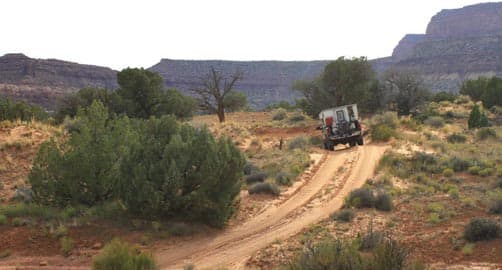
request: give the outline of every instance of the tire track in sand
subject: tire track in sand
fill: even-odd
[[[302,229],[327,217],[342,206],[344,197],[352,190],[360,187],[372,176],[377,163],[387,147],[375,145],[365,145],[367,146],[331,153],[327,159],[310,181],[297,192],[283,203],[277,206],[272,206],[259,215],[237,227],[229,229],[215,236],[209,236],[199,240],[185,243],[157,252],[156,256],[162,269],[180,269],[190,262],[200,269],[223,267],[238,269],[242,267],[250,255],[275,241],[285,239],[299,233]],[[289,215],[295,210],[299,209],[309,202],[318,191],[332,179],[339,167],[356,155],[356,163],[349,171],[344,185],[333,191],[337,194],[327,202],[304,211],[297,215]]]

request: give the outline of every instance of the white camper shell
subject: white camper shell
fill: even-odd
[[[334,147],[338,144],[349,144],[351,147],[357,145],[363,145],[362,129],[359,120],[357,104],[352,104],[348,105],[322,110],[318,116],[322,123],[322,128],[324,135],[324,148],[330,150],[334,150]]]

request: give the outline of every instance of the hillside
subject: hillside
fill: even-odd
[[[424,74],[427,82],[433,91],[444,90],[456,92],[463,80],[477,77],[481,75],[487,76],[502,75],[502,3],[486,3],[469,6],[458,9],[443,10],[434,16],[429,23],[425,34],[406,35],[399,43],[394,50],[391,58],[374,59],[379,71],[383,71],[389,68],[406,69],[414,69]]]
[[[188,93],[191,89],[199,87],[202,77],[213,67],[224,74],[229,75],[238,70],[244,73],[244,79],[236,84],[236,89],[245,93],[252,107],[257,108],[263,108],[265,105],[283,100],[294,101],[295,98],[300,97],[299,93],[294,92],[290,89],[294,81],[302,79],[312,79],[321,72],[328,61],[219,61],[215,60],[209,61],[198,61],[180,60],[162,59],[159,63],[150,68],[150,70],[157,72],[164,78],[166,87],[173,87]]]
[[[116,71],[109,68],[89,65],[85,65],[64,61],[52,59],[36,59],[30,58],[22,54],[6,54],[0,58],[0,95],[5,95],[16,99],[23,100],[41,105],[52,110],[55,106],[57,98],[67,93],[75,91],[85,87],[101,87],[113,89],[117,87],[116,78]]]

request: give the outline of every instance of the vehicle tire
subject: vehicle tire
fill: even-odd
[[[349,144],[350,147],[354,147],[356,145],[356,141],[350,141]]]
[[[327,144],[327,149],[331,151],[334,151],[335,147],[335,146],[334,142],[330,141],[329,141],[325,144]]]
[[[364,143],[363,138],[364,137],[360,136],[357,141],[358,146],[359,145],[363,145]]]

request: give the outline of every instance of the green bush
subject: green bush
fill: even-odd
[[[259,173],[253,174],[246,177],[246,182],[247,184],[251,184],[259,182],[264,182],[264,180],[269,176],[265,173],[261,172]]]
[[[407,259],[409,255],[409,251],[396,241],[389,239],[387,239],[375,247],[374,251],[373,258],[371,262],[371,270],[389,270],[393,269],[397,270],[401,269],[405,269]]]
[[[287,118],[287,113],[285,109],[281,108],[275,110],[272,117],[273,120],[278,121],[282,120]]]
[[[302,136],[298,137],[296,137],[289,142],[288,144],[288,148],[289,150],[298,149],[304,149],[308,144],[308,142],[306,138]]]
[[[48,119],[48,114],[41,106],[31,105],[23,101],[15,101],[11,99],[4,97],[0,97],[0,121],[8,120],[11,121],[15,120],[28,121],[34,120],[41,121]]]
[[[477,166],[472,166],[468,168],[468,172],[473,175],[478,175],[481,170],[481,167]]]
[[[39,218],[47,220],[54,219],[57,215],[56,210],[50,207],[33,204],[19,203],[12,204],[4,205],[0,206],[0,213],[8,217],[22,217]]]
[[[308,244],[301,253],[300,252],[286,268],[290,270],[307,270],[330,269],[364,269],[364,262],[355,245],[345,241],[332,239],[326,239],[314,245]]]
[[[350,192],[349,196],[346,198],[346,202],[348,206],[352,206],[358,208],[372,208],[375,204],[375,200],[372,189],[367,188],[360,188]]]
[[[502,199],[498,199],[490,203],[489,212],[491,214],[502,214]],[[1,225],[1,221],[0,223]]]
[[[278,185],[290,186],[292,183],[292,178],[290,174],[282,172],[280,172],[275,176],[275,180]]]
[[[453,157],[450,161],[455,172],[459,172],[464,171],[468,169],[470,165],[470,162],[466,160],[457,157]]]
[[[479,218],[473,218],[466,226],[464,230],[464,238],[469,241],[473,242],[477,241],[494,239],[500,236],[502,230],[501,226],[494,221],[489,219]]]
[[[74,246],[74,242],[72,238],[68,237],[64,237],[60,239],[60,241],[61,251],[65,257],[68,257],[73,249]]]
[[[399,124],[399,120],[396,112],[385,112],[383,113],[374,115],[370,120],[370,125],[371,127],[375,127],[380,125],[384,125],[392,129],[396,129],[397,128]]]
[[[444,101],[454,102],[457,97],[458,96],[450,92],[440,91],[433,95],[432,94],[431,100],[438,103]]]
[[[449,177],[453,176],[454,172],[453,170],[449,168],[445,168],[443,171],[443,176],[448,177]]]
[[[371,135],[373,140],[376,141],[389,141],[390,139],[391,138],[396,136],[396,134],[395,130],[388,126],[384,124],[380,124],[371,129]]]
[[[480,128],[476,133],[476,135],[479,140],[485,140],[491,138],[497,138],[497,134],[495,129],[486,127],[482,127],[484,128]]]
[[[6,216],[2,214],[0,214],[0,225],[6,225],[8,221]]]
[[[391,211],[393,207],[392,198],[390,195],[384,192],[379,192],[375,197],[375,202],[374,202],[376,210],[387,211]]]
[[[465,143],[467,139],[466,135],[455,133],[453,134],[452,134],[447,137],[447,141],[450,143]]]
[[[93,270],[109,270],[113,269],[128,270],[153,270],[158,269],[152,255],[141,252],[136,248],[134,248],[118,240],[114,240],[105,246],[101,254],[97,255],[93,260]]]
[[[489,175],[493,174],[493,168],[485,168],[481,170],[480,170],[478,174],[483,177],[489,176]]]
[[[21,218],[17,217],[16,217],[11,220],[11,224],[16,227],[22,226],[26,224],[25,223]]]
[[[61,146],[52,141],[41,146],[29,177],[35,199],[38,203],[63,207],[80,205],[93,206],[120,200],[130,214],[134,216],[153,218],[183,217],[215,226],[223,226],[235,210],[235,198],[239,194],[245,160],[241,153],[229,139],[224,137],[217,139],[205,128],[197,129],[185,124],[179,124],[173,116],[165,116],[146,120],[109,117],[106,108],[100,102],[93,102],[89,108],[78,113],[77,118],[80,122],[79,132],[75,132]]]
[[[243,168],[243,171],[245,175],[252,175],[250,174],[258,173],[260,171],[258,167],[253,164],[248,162],[248,163],[245,164]]]
[[[296,122],[300,122],[306,120],[306,118],[303,114],[297,113],[295,115],[294,113],[291,117],[290,116],[288,120],[293,123]]]
[[[323,139],[319,136],[311,136],[309,140],[311,145],[319,146],[323,144]]]
[[[468,128],[471,129],[477,128],[486,127],[489,125],[488,120],[484,112],[481,112],[479,106],[476,104],[471,111],[468,121]]]
[[[278,196],[280,193],[280,189],[275,184],[266,182],[267,183],[257,183],[252,186],[248,189],[249,194],[255,194],[264,193],[273,195]]]
[[[440,128],[444,126],[444,119],[442,117],[438,116],[434,116],[427,118],[424,122],[425,124],[435,128]]]
[[[349,208],[350,209],[343,209],[335,213],[333,213],[332,218],[335,220],[346,222],[350,222],[354,219],[355,215],[355,211]]]

